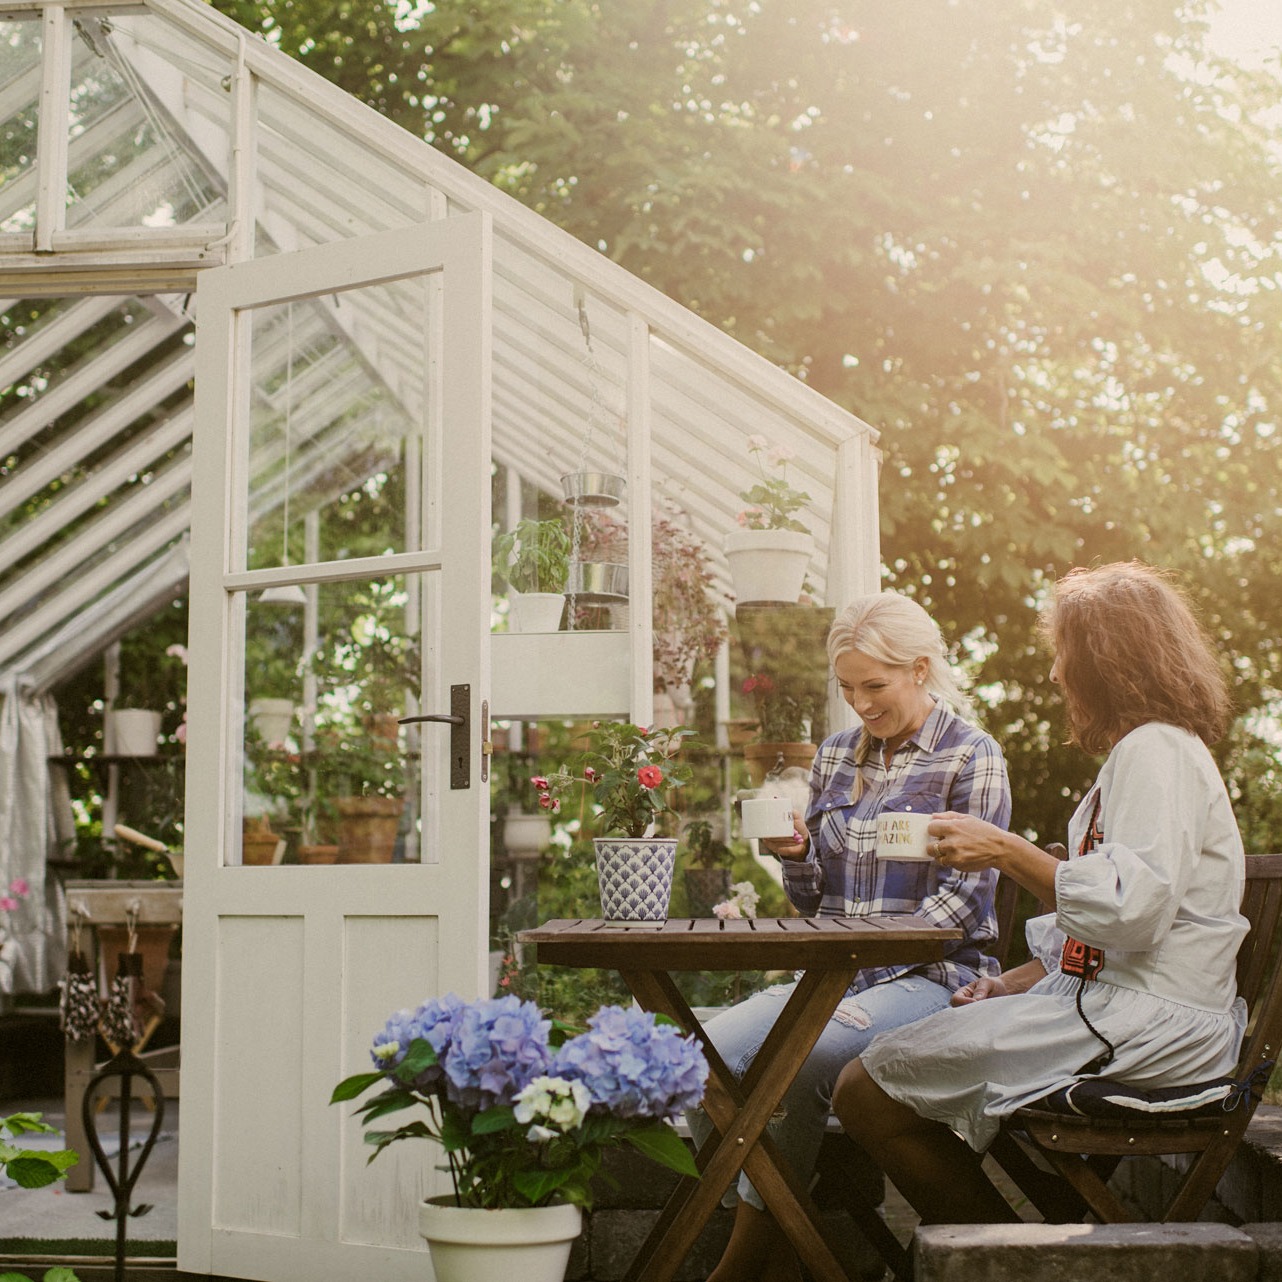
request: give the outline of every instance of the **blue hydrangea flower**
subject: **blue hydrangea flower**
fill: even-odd
[[[496,1104],[510,1104],[532,1079],[546,1073],[551,1054],[548,1043],[550,1021],[544,1018],[537,1004],[509,996],[485,999],[463,1006],[451,1028],[449,1043],[442,1055],[446,1098],[467,1111],[484,1110]]]
[[[658,1025],[652,1013],[608,1005],[590,1019],[588,1031],[566,1042],[558,1051],[549,1071],[552,1075],[581,1080],[591,1093],[593,1113],[608,1114],[620,1118],[665,1118],[674,1121],[681,1113],[700,1105],[708,1072],[707,1062],[697,1041],[670,1024]]]

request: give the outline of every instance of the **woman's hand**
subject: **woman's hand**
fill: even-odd
[[[956,990],[950,1000],[950,1006],[962,1006],[985,999],[1009,996],[1025,992],[1047,974],[1046,970],[1040,961],[1034,959],[997,976],[982,976]]]
[[[759,843],[762,847],[782,860],[800,860],[805,858],[809,843],[809,837],[804,820],[804,815],[799,811],[794,809],[793,814],[794,833],[792,838],[760,838]]]
[[[977,817],[950,811],[932,815],[928,830],[927,852],[940,862],[961,872],[974,872],[999,866],[1002,859],[1009,851],[1011,833]]]
[[[956,990],[949,1001],[951,1006],[961,1006],[989,998],[1008,996],[1008,991],[1001,977],[980,977]]]
[[[1055,876],[1060,864],[1056,858],[1015,833],[1009,832],[975,816],[950,811],[933,814],[928,827],[927,853],[943,865],[964,873],[973,873],[994,867],[1030,891],[1042,902],[1053,906],[1056,900]]]

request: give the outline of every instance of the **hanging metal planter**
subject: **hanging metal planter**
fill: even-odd
[[[614,605],[628,601],[628,567],[624,564],[609,562],[571,562],[565,595],[579,605]]]
[[[626,487],[625,477],[613,473],[593,471],[579,471],[566,474],[560,478],[563,489],[563,501],[569,506],[596,507],[615,507],[622,501]]]

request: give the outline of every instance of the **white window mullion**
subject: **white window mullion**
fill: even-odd
[[[38,122],[37,161],[38,184],[34,248],[37,252],[52,251],[54,235],[65,227],[70,104],[71,52],[71,26],[63,4],[45,6],[43,25],[43,68]]]

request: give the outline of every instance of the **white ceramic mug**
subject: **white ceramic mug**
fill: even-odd
[[[795,831],[792,800],[786,797],[758,797],[741,801],[742,833],[743,838],[786,838],[794,836]]]
[[[907,861],[933,861],[933,857],[928,853],[928,827],[931,817],[930,813],[885,811],[878,817],[876,857],[883,859]]]

